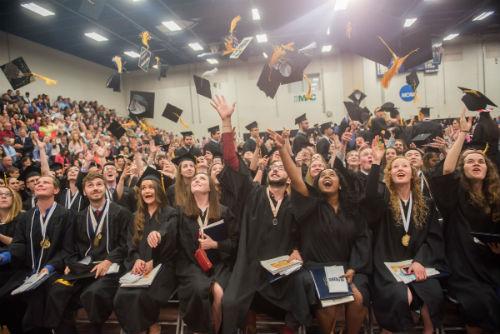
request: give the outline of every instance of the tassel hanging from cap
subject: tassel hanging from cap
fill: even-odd
[[[307,84],[307,90],[305,94],[305,99],[308,101],[312,100],[312,82],[309,77],[308,77],[305,73],[303,77]]]
[[[288,52],[294,51],[294,44],[292,41],[291,43],[285,44],[280,45],[275,47],[268,63],[269,67],[272,68],[276,68],[283,58],[287,53]],[[271,81],[271,77],[272,71],[270,71],[268,81]]]
[[[42,75],[32,72],[31,75],[36,78],[44,81],[46,85],[51,86],[55,85],[57,84],[57,80],[52,79]]]
[[[117,70],[118,73],[122,73],[123,69],[123,67],[122,58],[119,56],[117,55],[112,58],[112,61],[115,63]]]
[[[231,20],[229,33],[230,33],[232,36],[238,24],[241,19],[241,16],[239,15],[235,17]]]
[[[414,50],[411,51],[403,57],[398,57],[396,53],[392,50],[382,37],[378,36],[380,40],[386,47],[391,54],[393,62],[391,67],[386,71],[382,79],[381,78],[381,83],[384,88],[388,88],[389,84],[392,79],[398,72],[400,68],[409,56],[418,51],[418,48]]]
[[[149,42],[151,39],[151,34],[147,31],[143,31],[145,32],[141,32],[140,35],[141,41],[145,48],[148,49],[149,49]]]
[[[489,148],[489,143],[487,142],[484,150],[482,151],[483,155],[487,155]]]

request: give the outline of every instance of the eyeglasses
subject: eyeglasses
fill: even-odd
[[[14,195],[10,192],[0,192],[0,197],[11,197]]]

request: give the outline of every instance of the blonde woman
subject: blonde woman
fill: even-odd
[[[372,144],[373,163],[367,182],[365,207],[367,220],[373,232],[374,246],[373,252],[374,268],[372,289],[373,293],[373,305],[377,321],[385,333],[407,331],[414,326],[412,311],[420,312],[424,328],[422,333],[431,334],[440,323],[440,310],[443,299],[442,289],[438,280],[432,277],[428,277],[425,268],[431,267],[440,270],[445,269],[444,246],[439,218],[433,202],[425,198],[420,189],[420,181],[415,170],[407,158],[398,156],[388,162],[384,172],[384,187],[379,183],[380,165],[385,153],[384,148],[377,135]],[[417,280],[407,284],[397,281],[386,266],[384,262],[397,262],[411,259],[410,266],[401,270],[408,274],[413,274]]]
[[[460,131],[444,162],[443,169],[443,175],[431,179],[431,190],[444,217],[444,232],[446,244],[446,254],[451,270],[451,275],[448,281],[448,291],[458,302],[468,333],[479,333],[483,331],[500,332],[500,243],[483,243],[473,237],[470,232],[478,232],[500,234],[500,181],[496,167],[486,156],[484,151],[470,149],[461,153],[464,141],[471,128],[471,120],[467,121],[463,113],[459,123]]]

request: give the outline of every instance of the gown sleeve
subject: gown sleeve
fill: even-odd
[[[430,183],[431,191],[438,207],[440,211],[445,217],[449,217],[451,213],[455,210],[459,200],[459,178],[453,173],[448,174],[436,176],[431,178]]]
[[[319,202],[321,201],[321,198],[317,196],[311,194],[310,190],[310,195],[304,196],[292,188],[291,199],[291,204],[292,212],[295,218],[298,223],[303,223],[309,217],[314,213],[314,211],[318,209]]]
[[[128,232],[132,223],[133,225],[132,215],[129,211],[121,207],[116,219],[119,224],[118,229],[119,229],[118,234],[118,242],[116,246],[108,255],[106,259],[114,263],[122,264],[125,259],[127,254],[127,246]]]
[[[365,196],[362,207],[369,226],[371,227],[378,223],[381,219],[386,206],[384,194],[380,192],[379,183],[380,165],[373,164],[369,173],[366,187]]]
[[[8,248],[12,256],[14,262],[23,263],[25,259],[26,255],[26,250],[27,242],[26,238],[27,220],[31,217],[28,217],[28,213],[21,213],[20,217],[16,226],[12,242],[11,243]]]
[[[361,217],[355,221],[356,226],[357,236],[354,244],[352,248],[349,261],[348,268],[354,269],[356,273],[360,273],[371,274],[372,254],[371,235],[366,223],[366,220]]]
[[[229,256],[232,256],[236,254],[237,247],[238,243],[238,232],[236,219],[232,213],[229,209],[225,209],[223,218],[226,225],[228,229],[228,238],[224,240],[218,242],[218,250],[223,253]]]

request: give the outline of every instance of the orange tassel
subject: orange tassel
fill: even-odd
[[[35,73],[31,72],[33,73],[30,74],[36,78],[43,80],[48,86],[56,85],[57,84],[57,80],[52,79],[42,75]]]
[[[149,32],[147,31],[143,31],[145,32],[141,32],[140,35],[142,44],[147,48],[145,49],[149,49],[149,41],[151,40],[151,36]]]
[[[306,80],[307,84],[308,87],[306,92],[305,95],[306,100],[312,100],[312,83],[311,81],[305,73],[303,79]]]
[[[112,59],[112,60],[115,64],[117,68],[117,72],[122,74],[123,66],[122,60],[120,56],[114,56]]]
[[[237,26],[237,25],[241,19],[241,16],[239,15],[235,17],[234,17],[231,22],[230,26],[230,30],[229,31],[231,35],[232,35],[235,30]]]
[[[378,36],[380,40],[386,47],[391,54],[393,60],[393,64],[392,65],[386,72],[381,80],[381,83],[383,87],[387,89],[393,77],[396,75],[403,64],[409,56],[418,51],[418,48],[414,50],[411,51],[403,57],[398,57],[396,53],[392,50],[384,40],[382,37]]]

